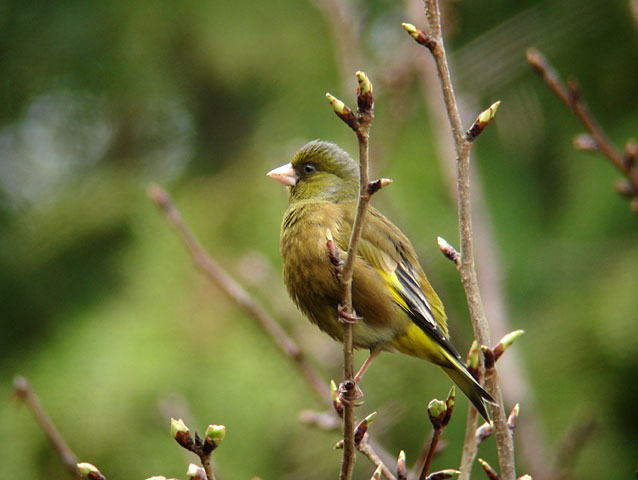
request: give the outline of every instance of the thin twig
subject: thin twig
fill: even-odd
[[[370,200],[373,194],[381,187],[374,189],[369,183],[368,156],[369,134],[372,121],[374,117],[374,109],[371,84],[364,72],[357,72],[359,86],[357,92],[358,113],[356,117],[342,102],[327,94],[329,100],[336,114],[353,129],[357,136],[359,147],[360,180],[359,197],[347,254],[345,262],[340,271],[341,303],[342,313],[351,318],[357,318],[352,303],[352,283],[356,254]],[[354,440],[355,426],[354,403],[356,392],[356,385],[354,384],[353,321],[343,321],[344,385],[355,387],[345,391],[344,414],[344,447],[340,475],[340,480],[347,480],[351,478],[355,459],[355,444]]]
[[[631,197],[638,198],[638,172],[635,166],[635,162],[627,162],[624,155],[614,146],[589,110],[577,84],[573,79],[565,84],[558,74],[541,53],[534,49],[528,49],[527,54],[527,60],[535,71],[541,75],[545,83],[568,107],[577,117],[593,137],[595,150],[599,151],[604,156],[631,182]]]
[[[81,473],[77,466],[78,462],[77,457],[67,444],[59,432],[46,412],[39,399],[28,382],[24,377],[19,376],[14,379],[14,388],[15,396],[27,406],[53,446],[64,466],[71,475],[76,478],[82,478]]]
[[[573,477],[572,473],[577,460],[583,448],[592,437],[595,432],[597,425],[595,418],[587,418],[585,419],[579,419],[573,423],[556,449],[557,453],[554,462],[553,475],[552,480],[568,480]]]
[[[381,472],[384,477],[388,480],[396,480],[396,478],[380,458],[372,447],[369,442],[367,434],[359,444],[357,448],[359,452],[360,452],[365,456],[377,467],[381,464]]]
[[[431,439],[428,447],[427,452],[421,473],[418,480],[425,480],[427,476],[431,462],[435,452],[441,436],[442,429],[434,428]]]
[[[207,253],[184,221],[181,215],[172,202],[169,194],[155,184],[148,189],[148,195],[165,214],[167,220],[173,225],[190,254],[195,265],[214,284],[262,327],[280,349],[299,369],[315,394],[324,401],[330,400],[329,390],[314,366],[306,357],[296,343],[285,332],[261,304],[223,270]]]
[[[429,32],[426,34],[427,42],[422,42],[432,53],[439,75],[445,104],[453,135],[457,159],[457,193],[461,262],[458,269],[466,295],[475,336],[481,345],[490,345],[489,329],[480,293],[474,260],[471,215],[470,177],[469,170],[470,151],[473,138],[465,133],[460,118],[451,80],[441,28],[438,0],[424,0],[429,28]],[[515,480],[515,472],[513,442],[506,424],[506,418],[498,378],[496,374],[486,380],[486,388],[498,404],[489,406],[495,426],[500,469],[504,480]],[[409,33],[418,41],[413,28]]]

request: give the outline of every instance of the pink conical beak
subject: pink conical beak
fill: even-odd
[[[283,184],[289,186],[293,186],[297,183],[298,177],[291,163],[289,163],[273,169],[266,175]]]

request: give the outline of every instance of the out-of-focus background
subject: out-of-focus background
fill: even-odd
[[[315,1],[4,1],[0,2],[0,230],[0,471],[2,478],[64,478],[66,473],[27,410],[11,401],[12,378],[20,373],[30,380],[61,432],[81,459],[98,465],[108,478],[144,478],[156,474],[184,477],[188,459],[168,435],[169,416],[182,414],[192,428],[202,431],[209,422],[226,424],[227,440],[214,454],[218,478],[326,479],[336,477],[341,453],[331,450],[339,435],[300,424],[299,411],[325,409],[261,330],[194,269],[180,242],[145,193],[151,181],[164,186],[211,255],[265,305],[310,354],[326,381],[340,378],[340,347],[309,325],[288,300],[279,271],[278,240],[280,220],[287,203],[286,190],[264,174],[284,162],[309,139],[331,139],[356,154],[355,136],[333,114],[323,95],[327,90],[353,105],[356,69],[366,70],[375,85],[376,119],[372,133],[373,175],[393,178],[395,183],[373,200],[412,240],[431,279],[447,306],[454,343],[465,352],[472,341],[466,305],[456,270],[436,249],[437,235],[458,244],[455,200],[450,192],[448,130],[429,56],[399,26],[404,20],[425,27],[421,5],[386,0],[341,2]],[[584,129],[525,63],[525,49],[535,45],[561,72],[576,77],[594,113],[619,148],[638,131],[636,92],[638,73],[637,25],[627,0],[477,0],[443,3],[453,74],[467,125],[493,101],[502,100],[496,120],[474,146],[478,255],[493,331],[523,329],[527,332],[498,364],[509,375],[507,409],[520,400],[526,427],[515,434],[520,472],[535,475],[550,467],[569,430],[595,422],[596,428],[576,462],[574,478],[628,478],[634,475],[638,434],[638,241],[638,219],[611,187],[619,175],[604,158],[572,149],[572,139]],[[411,464],[430,430],[424,407],[432,397],[444,398],[451,383],[433,366],[406,356],[381,355],[363,382],[365,401],[358,414],[380,411],[371,431],[394,457],[403,448]],[[457,412],[445,434],[447,447],[435,460],[434,468],[458,467],[467,401],[459,397]],[[480,455],[496,466],[493,439],[481,446]],[[368,478],[373,467],[360,457],[355,478]],[[538,458],[524,451],[537,443],[545,450]]]

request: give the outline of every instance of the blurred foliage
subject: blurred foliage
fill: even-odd
[[[331,28],[312,1],[278,0],[267,2],[131,1],[90,2],[62,0],[48,2],[4,0],[0,4],[0,273],[1,321],[0,398],[9,399],[13,375],[26,375],[79,458],[97,464],[109,478],[144,478],[154,474],[184,477],[187,460],[169,437],[169,416],[183,416],[192,428],[202,431],[208,423],[225,423],[229,435],[214,456],[220,478],[335,478],[341,455],[330,448],[339,436],[299,424],[298,411],[321,407],[291,366],[257,327],[195,271],[178,240],[144,194],[149,181],[158,181],[171,191],[180,210],[210,252],[279,318],[284,326],[319,362],[326,379],[340,379],[340,349],[301,318],[287,298],[279,273],[278,225],[286,203],[285,191],[263,175],[311,138],[326,138],[355,152],[353,135],[333,115],[322,96],[327,90],[352,104],[354,82],[341,86]],[[528,332],[516,345],[525,360],[551,452],[573,422],[594,417],[599,427],[577,465],[575,479],[633,476],[638,428],[635,381],[638,375],[638,247],[638,220],[611,187],[618,174],[601,157],[572,150],[571,139],[582,127],[527,68],[523,52],[532,45],[542,50],[563,75],[576,76],[591,107],[617,146],[638,133],[638,111],[634,101],[638,64],[637,34],[625,0],[479,1],[446,3],[448,42],[457,88],[470,119],[497,98],[503,101],[496,121],[476,143],[474,162],[486,196],[502,260],[510,325]],[[396,181],[374,201],[411,237],[450,314],[455,344],[465,351],[471,336],[464,299],[455,269],[436,251],[437,234],[457,244],[455,201],[449,197],[436,151],[435,132],[415,80],[404,85],[409,101],[397,110],[390,90],[374,87],[378,109],[371,148],[382,154],[372,170]],[[402,448],[413,461],[429,431],[425,408],[430,398],[446,396],[450,382],[424,362],[396,355],[382,355],[365,379],[363,414],[380,410],[371,432],[395,455]],[[0,471],[3,478],[61,478],[66,474],[27,410],[5,403],[0,412]],[[364,66],[354,66],[381,75],[395,51],[411,41],[398,25],[401,20],[423,25],[424,17],[411,17],[394,1],[355,2]],[[435,468],[457,466],[465,421],[459,412],[444,434],[448,447],[435,461]],[[357,478],[368,478],[373,469],[363,457],[357,464]],[[493,441],[481,447],[481,456],[496,465]],[[535,470],[519,458],[521,473]],[[414,61],[424,61],[413,44]]]

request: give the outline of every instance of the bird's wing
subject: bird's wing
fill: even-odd
[[[412,246],[403,233],[380,213],[371,207],[365,224],[357,254],[381,275],[394,300],[424,332],[456,358],[461,358],[449,341],[446,318],[442,304],[427,280],[419,264]],[[339,242],[343,249],[347,249],[349,234],[341,237]]]

